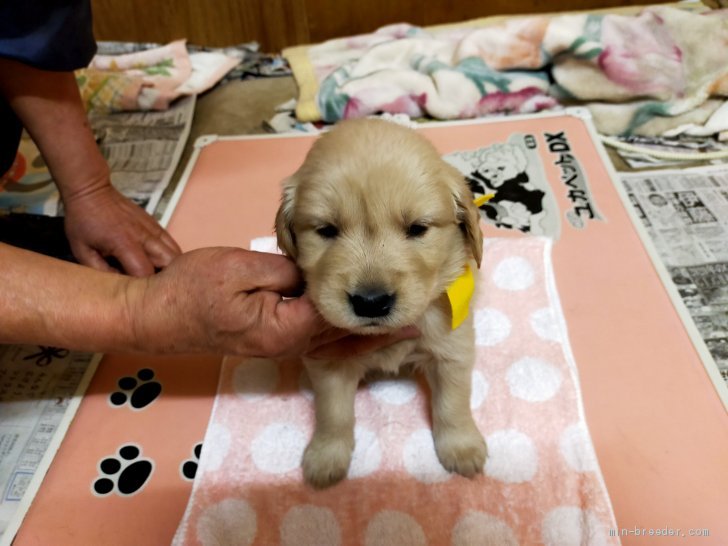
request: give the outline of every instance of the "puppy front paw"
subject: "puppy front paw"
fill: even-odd
[[[313,487],[319,489],[328,487],[342,480],[347,474],[351,460],[354,444],[353,439],[341,438],[322,438],[314,436],[304,452],[303,461],[303,472],[305,480]]]
[[[450,427],[442,429],[433,435],[437,456],[444,468],[451,472],[455,472],[469,478],[482,473],[487,455],[487,447],[482,435],[474,424],[472,426],[460,428]]]

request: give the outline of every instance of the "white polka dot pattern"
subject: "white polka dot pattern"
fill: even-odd
[[[229,452],[232,440],[230,430],[225,425],[218,423],[212,423],[208,429],[206,441],[215,448],[203,450],[200,461],[202,471],[216,471],[220,469]]]
[[[418,390],[417,384],[412,379],[396,378],[394,379],[382,379],[374,381],[369,385],[369,390],[373,397],[382,403],[399,406],[409,403],[416,395]]]
[[[269,425],[261,431],[251,444],[252,459],[258,469],[264,472],[274,474],[282,474],[298,468],[307,440],[303,433],[295,424],[280,422]]]
[[[588,433],[581,423],[577,423],[566,428],[563,432],[560,439],[560,449],[563,456],[569,466],[577,472],[593,472],[598,471],[598,463]]]
[[[511,291],[519,291],[527,289],[533,285],[535,278],[534,270],[530,262],[522,257],[515,256],[505,258],[498,263],[493,274],[493,281],[496,286],[501,289]]]
[[[360,425],[355,426],[355,447],[353,453],[348,475],[349,478],[359,478],[367,476],[373,473],[379,468],[382,457],[382,451],[380,443],[375,433]]]
[[[489,450],[489,456],[486,462],[485,471],[489,476],[506,483],[522,483],[531,480],[538,470],[538,456],[533,441],[526,435],[516,430],[511,429],[493,432],[486,439]]]
[[[227,499],[207,507],[200,517],[197,527],[197,540],[204,546],[217,546],[229,544],[234,544],[238,546],[247,546],[253,543],[257,530],[257,518],[255,512],[245,500]]]
[[[592,546],[605,546],[607,543],[605,530],[603,525],[597,516],[589,510],[583,510],[576,506],[565,506],[551,510],[543,520],[542,533],[545,546],[581,546],[585,544]]]
[[[509,367],[507,374],[507,381],[512,395],[517,398],[531,402],[542,402],[553,397],[560,388],[562,381],[561,371],[553,365],[540,359],[531,357],[524,357]]]
[[[486,347],[494,346],[508,338],[511,332],[511,324],[507,316],[502,312],[498,310],[490,308],[476,310],[474,317],[474,324],[476,335],[476,345]]]
[[[280,253],[277,244],[277,238],[273,236],[263,237],[251,240],[250,249],[251,250],[259,252],[274,253]]]
[[[530,314],[529,319],[531,327],[536,334],[541,338],[545,340],[559,342],[561,341],[561,331],[555,314],[552,308],[546,307],[534,311]]]
[[[502,520],[490,514],[479,512],[470,512],[459,520],[453,529],[452,538],[452,546],[518,546],[519,543],[512,529]]]
[[[417,480],[424,483],[435,483],[448,480],[451,476],[439,463],[435,450],[432,434],[429,429],[420,429],[411,434],[406,440],[403,451],[403,458],[404,466],[408,474]]]
[[[482,372],[478,370],[475,370],[472,375],[472,387],[470,405],[471,409],[477,409],[482,405],[486,398],[490,387]]]
[[[416,519],[409,515],[398,511],[383,511],[373,517],[366,530],[365,541],[365,546],[424,546],[427,542],[424,532]]]
[[[615,524],[589,434],[578,407],[577,375],[564,351],[569,351],[567,334],[561,325],[558,299],[549,291],[551,271],[545,270],[547,246],[542,239],[486,240],[484,263],[472,309],[476,357],[469,403],[477,426],[489,444],[483,475],[468,480],[445,470],[438,459],[432,436],[430,391],[419,378],[380,379],[361,385],[357,394],[354,445],[347,477],[329,490],[317,491],[302,482],[301,458],[315,427],[312,386],[302,366],[289,363],[279,365],[262,359],[226,359],[221,376],[221,389],[204,444],[200,475],[175,546],[198,544],[231,544],[336,545],[354,543],[369,546],[447,544],[454,546],[504,546],[532,544],[601,546],[619,544],[604,532]],[[259,241],[254,248],[269,252],[274,240]]]
[[[310,505],[294,506],[287,512],[282,521],[280,530],[282,546],[319,546],[324,545],[337,546],[342,544],[341,528],[334,514],[330,509]]]

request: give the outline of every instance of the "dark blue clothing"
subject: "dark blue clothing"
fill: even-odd
[[[0,97],[0,177],[8,171],[12,165],[16,156],[22,133],[22,124],[10,107],[6,100]]]
[[[87,66],[97,50],[93,34],[90,0],[0,0],[0,56],[19,61],[39,69],[53,71],[70,71]],[[18,145],[22,126],[4,98],[0,96],[0,175],[6,172],[14,160]]]

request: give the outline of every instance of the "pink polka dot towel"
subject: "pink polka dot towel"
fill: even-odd
[[[487,239],[478,295],[473,304],[477,349],[471,401],[474,416],[488,443],[489,453],[483,475],[471,480],[445,472],[437,459],[430,430],[427,387],[419,377],[376,381],[361,387],[356,400],[355,449],[348,479],[326,490],[317,492],[304,484],[299,463],[314,426],[312,395],[300,363],[274,364],[268,361],[227,358],[223,365],[217,399],[203,445],[200,467],[187,508],[173,544],[322,546],[331,545],[398,546],[417,545],[496,546],[545,544],[555,546],[619,544],[608,532],[617,526],[585,422],[577,373],[557,295],[550,259],[551,243],[544,238]],[[253,249],[267,250],[268,239],[254,241]]]

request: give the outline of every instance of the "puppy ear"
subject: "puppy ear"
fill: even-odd
[[[276,215],[275,226],[278,247],[287,255],[294,259],[297,257],[296,236],[293,227],[293,215],[297,185],[297,181],[294,175],[284,181],[281,202]]]
[[[474,203],[474,196],[464,176],[456,169],[452,167],[451,176],[458,224],[464,235],[473,257],[479,268],[481,263],[483,251],[483,238],[480,226],[480,215],[478,209]]]

